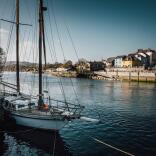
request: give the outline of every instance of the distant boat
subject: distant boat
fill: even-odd
[[[16,27],[16,59],[17,57],[16,64],[16,85],[11,84],[3,82],[1,82],[2,84],[7,85],[12,88],[16,90],[15,92],[11,92],[11,93],[4,92],[3,104],[2,106],[4,110],[6,115],[10,118],[15,120],[16,124],[29,127],[46,130],[59,130],[65,126],[69,121],[81,118],[81,113],[84,108],[85,107],[78,104],[76,104],[68,103],[66,100],[64,101],[53,99],[51,99],[46,90],[44,92],[42,89],[42,53],[43,49],[42,44],[45,45],[44,34],[44,14],[43,14],[46,9],[43,4],[43,0],[39,0],[39,48],[38,46],[39,52],[39,68],[38,72],[39,76],[39,91],[38,96],[34,96],[22,93],[20,90],[19,66],[19,0],[16,0],[16,23],[15,21]]]

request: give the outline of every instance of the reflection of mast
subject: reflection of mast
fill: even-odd
[[[43,103],[42,94],[42,42],[43,44],[44,48],[44,52],[45,54],[45,49],[44,34],[44,25],[43,20],[44,22],[43,17],[43,11],[47,10],[45,9],[47,8],[43,7],[43,0],[40,0],[39,9],[39,99],[38,103],[39,107],[41,107]]]
[[[16,78],[17,88],[17,92],[20,92],[20,86],[19,71],[19,0],[16,0]]]
[[[55,155],[61,155],[65,156],[67,155],[71,155],[68,148],[67,147],[63,141],[59,133],[57,132],[41,131],[36,129],[32,131],[31,130],[30,128],[22,127],[18,126],[19,131],[30,131],[30,133],[24,133],[24,136],[23,133],[10,133],[9,136],[13,136],[15,138],[16,144],[20,144],[22,140],[23,141],[26,147],[26,148],[30,148],[26,145],[29,145],[34,148],[40,151],[41,150],[45,151],[43,152],[48,154],[53,155],[53,150],[55,151]],[[14,151],[16,152],[14,153],[18,153],[18,149]],[[54,143],[56,140],[55,147],[53,147]],[[42,141],[38,141],[38,139],[40,136],[40,140],[42,140]],[[4,154],[3,152],[2,155]],[[0,152],[1,154],[1,150]]]
[[[0,48],[3,48],[2,47],[2,46],[1,43],[2,45],[1,40],[1,18],[0,21]],[[1,49],[0,50],[1,53]]]
[[[3,155],[5,151],[6,149],[7,151],[7,147],[5,143],[5,139],[4,132],[1,132],[0,135],[0,144],[1,150],[0,151],[0,155]]]

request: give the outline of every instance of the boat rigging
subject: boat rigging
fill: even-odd
[[[87,121],[92,121],[94,122],[99,120],[93,120],[89,118],[83,117],[82,118],[81,112],[83,111],[84,107],[79,104],[75,104],[67,102],[67,101],[64,95],[64,97],[64,101],[55,99],[50,97],[48,91],[44,90],[42,86],[43,78],[42,71],[43,73],[42,60],[42,55],[44,50],[45,66],[46,64],[46,49],[45,44],[44,21],[44,11],[48,10],[47,9],[43,4],[43,0],[39,0],[39,16],[38,25],[39,29],[38,42],[38,54],[39,59],[38,72],[38,81],[39,79],[38,88],[38,95],[33,96],[33,95],[22,92],[20,87],[19,64],[19,27],[20,23],[19,16],[19,0],[16,0],[16,56],[16,85],[8,84],[4,82],[0,82],[5,86],[15,89],[15,92],[8,92],[4,91],[3,108],[5,112],[7,117],[15,120],[16,124],[24,126],[30,127],[47,130],[59,130],[65,126],[69,121],[77,119],[81,119]],[[63,96],[64,92],[63,90]],[[15,22],[10,22],[13,23]]]
[[[72,104],[67,102],[68,101],[55,100],[51,98],[50,97],[46,91],[43,91],[42,86],[42,71],[43,73],[42,64],[42,52],[44,49],[44,59],[45,57],[46,58],[45,43],[44,26],[44,15],[43,15],[47,8],[43,6],[43,0],[39,0],[39,42],[38,46],[39,58],[39,67],[38,71],[39,79],[39,92],[38,96],[34,96],[23,93],[20,89],[19,65],[19,10],[19,0],[16,0],[16,86],[12,86],[16,88],[16,92],[11,94],[8,93],[4,98],[3,107],[5,111],[9,118],[11,118],[15,119],[16,123],[20,125],[25,126],[37,128],[47,130],[58,130],[62,128],[71,120],[78,119],[81,117],[81,113],[84,107],[76,104]],[[45,64],[46,63],[46,59],[45,59]]]

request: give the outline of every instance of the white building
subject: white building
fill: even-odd
[[[127,57],[124,55],[120,56],[117,56],[114,61],[114,66],[115,68],[119,68],[123,67],[123,60]]]

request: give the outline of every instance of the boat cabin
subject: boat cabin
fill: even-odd
[[[26,98],[19,96],[9,96],[5,98],[5,102],[4,107],[10,109],[17,111],[15,110],[30,109],[36,107],[38,105],[37,100],[37,99]]]

